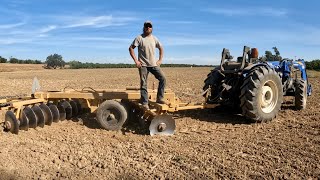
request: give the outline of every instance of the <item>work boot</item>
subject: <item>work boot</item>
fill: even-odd
[[[146,109],[149,110],[149,106],[150,105],[146,104],[141,105]]]
[[[157,100],[156,103],[163,104],[167,104],[166,101],[165,102],[162,98],[161,100]]]

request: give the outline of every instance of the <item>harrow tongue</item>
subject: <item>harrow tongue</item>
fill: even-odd
[[[149,127],[150,135],[172,135],[174,134],[175,126],[175,122],[171,115],[163,114],[165,115],[159,115],[152,119],[151,123]]]

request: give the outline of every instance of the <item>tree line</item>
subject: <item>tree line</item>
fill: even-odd
[[[265,55],[261,57],[260,56],[260,60],[265,61],[280,61],[282,60],[282,56],[280,56],[280,53],[278,49],[276,48],[278,47],[272,47],[272,48],[274,52],[274,53],[273,55],[271,51],[265,51]]]
[[[116,64],[108,63],[87,63],[89,62],[83,63],[79,61],[69,61],[68,64],[70,69],[87,69],[104,68],[136,68],[136,66],[134,63],[130,64],[120,63]],[[186,64],[162,64],[161,67],[213,67],[210,65],[204,65]]]
[[[23,60],[12,57],[9,58],[9,60],[1,56],[0,57],[0,63],[6,63],[21,64],[42,64],[42,61],[38,60],[26,59],[28,60]]]
[[[271,51],[265,51],[265,55],[261,57],[260,56],[260,60],[267,61],[280,61],[282,60],[282,56],[281,58],[280,53],[278,49],[276,48],[278,47],[273,47],[272,49],[274,50],[274,54],[273,55]],[[314,59],[316,60],[309,61],[305,61],[306,67],[306,69],[311,70],[315,70],[320,71],[320,59]]]
[[[313,60],[309,62],[310,61],[306,61],[306,69],[313,70],[315,70],[320,71],[320,59],[315,59],[317,60]]]
[[[134,68],[136,67],[134,63],[130,64],[120,63],[114,64],[116,63],[97,63],[85,62],[85,63],[78,61],[75,60],[67,62],[64,61],[62,56],[58,54],[52,54],[47,57],[45,61],[43,62],[39,60],[33,60],[31,59],[23,60],[12,57],[8,59],[5,58],[0,56],[0,63],[4,63],[25,64],[44,64],[44,68],[53,69],[60,68],[64,68],[67,64],[69,67],[67,68],[74,69],[84,69],[107,68]],[[280,61],[283,59],[282,58],[279,51],[277,47],[273,47],[274,54],[273,55],[271,51],[265,51],[265,55],[259,58],[260,60],[265,61]],[[320,59],[316,59],[311,61],[306,61],[306,68],[310,70],[316,70],[320,71]],[[160,66],[165,67],[212,67],[212,65],[206,65],[186,64],[163,64]]]

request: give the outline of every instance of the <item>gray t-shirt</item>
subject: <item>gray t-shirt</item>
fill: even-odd
[[[155,48],[159,48],[162,46],[158,39],[154,36],[152,34],[148,36],[144,36],[142,33],[141,35],[137,36],[133,42],[132,41],[132,45],[138,47],[138,59],[142,62],[142,66],[153,67],[157,66],[156,61],[155,50],[156,52]]]

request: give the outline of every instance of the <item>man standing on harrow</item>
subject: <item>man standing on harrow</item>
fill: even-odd
[[[153,26],[150,21],[145,21],[143,29],[143,34],[137,36],[132,43],[129,48],[130,54],[136,65],[139,70],[140,78],[141,104],[147,109],[149,109],[148,103],[147,80],[149,72],[153,74],[155,78],[159,80],[159,83],[157,95],[157,99],[156,103],[165,104],[164,97],[164,91],[166,83],[166,79],[163,73],[160,68],[161,63],[162,65],[163,52],[163,48],[161,44],[157,38],[153,34],[152,36]],[[159,58],[160,59],[156,60],[155,50],[157,47],[159,50]],[[135,47],[138,47],[138,57],[137,59],[134,50]]]

